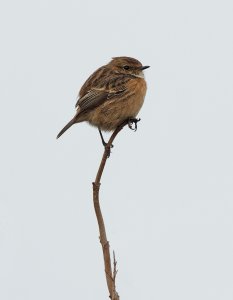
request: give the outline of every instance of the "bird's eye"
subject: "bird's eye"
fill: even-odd
[[[129,70],[130,67],[127,65],[126,65],[122,67],[126,70]]]

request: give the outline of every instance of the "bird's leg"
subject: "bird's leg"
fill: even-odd
[[[107,152],[107,157],[109,158],[111,153],[111,149],[113,146],[114,145],[109,146],[108,145],[107,147],[108,143],[106,143],[103,137],[103,135],[100,128],[98,128],[102,143],[105,148]]]
[[[134,118],[129,118],[128,121],[128,127],[132,130],[137,131],[137,123],[142,119],[138,118],[140,119]],[[134,123],[134,128],[133,126]]]
[[[100,128],[98,128],[101,139],[103,146],[105,147],[107,144],[104,139],[101,131]]]
[[[103,146],[106,147],[107,145],[107,144],[104,139],[103,136],[103,135],[100,128],[98,128],[101,139]],[[113,146],[114,145],[111,145],[111,149]]]

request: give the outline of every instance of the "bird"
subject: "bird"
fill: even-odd
[[[136,130],[137,121],[136,117],[143,104],[146,93],[147,87],[143,71],[150,66],[143,66],[141,62],[134,58],[125,56],[113,57],[109,63],[97,69],[84,83],[80,90],[75,107],[76,111],[74,116],[57,135],[57,139],[74,124],[86,121],[90,124],[98,128],[103,145],[106,146],[102,133],[102,131],[113,131],[125,121],[129,120],[129,126],[132,130],[130,124],[135,123],[135,128]]]

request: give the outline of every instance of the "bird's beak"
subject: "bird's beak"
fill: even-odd
[[[139,69],[142,70],[144,70],[150,67],[151,66],[143,66]]]

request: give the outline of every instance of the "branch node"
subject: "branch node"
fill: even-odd
[[[93,188],[94,191],[97,192],[99,191],[101,183],[99,182],[100,183],[94,182],[92,182]]]

